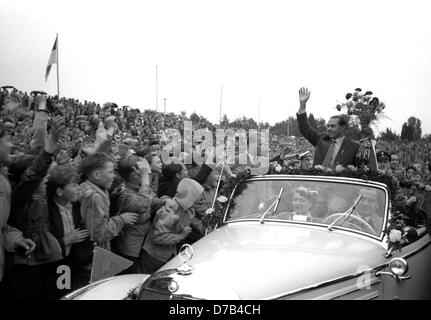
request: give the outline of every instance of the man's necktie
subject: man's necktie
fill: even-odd
[[[335,147],[335,140],[332,140],[332,141],[329,147],[325,157],[322,165],[327,168],[331,168],[332,166]]]

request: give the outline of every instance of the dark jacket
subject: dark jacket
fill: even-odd
[[[131,212],[139,214],[137,222],[133,225],[126,225],[117,237],[112,240],[112,251],[130,257],[139,257],[145,238],[151,226],[151,215],[152,211],[156,212],[163,204],[163,201],[156,197],[149,186],[143,188],[129,183],[125,183],[123,190],[117,199],[115,205],[118,214],[126,212]]]
[[[179,179],[175,178],[171,181],[170,181],[166,179],[161,179],[158,190],[158,197],[167,196],[171,197],[172,198],[175,196],[177,187],[180,181]]]
[[[29,212],[23,209],[33,198],[33,196],[46,174],[52,162],[52,155],[42,150],[37,157],[27,169],[21,177],[19,182],[12,191],[11,212],[9,219],[9,224],[17,228],[24,227],[27,222]]]
[[[211,173],[213,169],[209,166],[207,164],[203,163],[199,171],[197,176],[193,179],[196,181],[200,184],[203,185],[208,177]]]
[[[307,113],[297,114],[299,129],[301,133],[312,145],[316,147],[314,159],[313,166],[322,165],[329,147],[331,143],[331,139],[327,133],[319,133],[312,128],[308,123],[307,118]],[[333,163],[333,166],[340,165],[346,166],[351,165],[357,166],[356,156],[358,152],[359,148],[359,144],[345,137],[341,146]]]
[[[49,227],[51,232],[60,244],[62,251],[64,257],[66,257],[65,251],[65,247],[63,239],[65,235],[64,234],[64,230],[62,218],[58,207],[52,198],[47,200],[48,205]],[[82,221],[80,214],[80,204],[77,202],[72,204],[72,211],[73,221],[75,228],[86,229]]]
[[[14,189],[12,194],[11,213],[9,220],[10,225],[22,231],[25,238],[30,238],[36,244],[36,248],[30,259],[24,256],[23,252],[16,252],[14,256],[14,264],[21,264],[36,265],[56,261],[62,258],[61,248],[59,243],[49,230],[49,225],[48,208],[43,181],[52,162],[52,155],[42,150],[32,164],[26,170],[21,177],[20,181]]]

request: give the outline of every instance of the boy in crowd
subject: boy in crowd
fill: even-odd
[[[114,160],[107,154],[99,152],[86,157],[81,164],[81,170],[84,175],[85,180],[81,185],[81,193],[80,197],[81,209],[81,214],[86,228],[89,232],[91,241],[98,246],[111,251],[110,241],[119,234],[125,225],[132,225],[136,223],[138,214],[127,212],[116,216],[110,217],[110,199],[108,191],[111,186],[114,179]],[[90,274],[92,265],[91,264],[86,268]]]
[[[145,242],[138,261],[138,268],[140,273],[147,273],[151,274],[157,270],[173,257],[177,252],[177,244],[186,238],[192,230],[190,226],[195,216],[194,211],[194,207],[201,196],[204,189],[200,184],[193,180],[188,178],[183,178],[178,185],[177,192],[172,201],[166,202],[165,206],[161,207],[157,212]]]
[[[149,179],[150,165],[143,159],[134,155],[129,155],[127,158],[120,161],[118,170],[119,174],[124,181],[121,190],[116,198],[114,205],[115,212],[120,214],[124,212],[134,212],[138,214],[136,224],[125,226],[120,235],[113,240],[112,248],[114,252],[135,263],[137,262],[143,243],[151,225],[151,218],[156,211],[164,204],[167,197],[160,199],[155,197],[149,185]],[[136,266],[132,266],[123,273],[133,273]]]

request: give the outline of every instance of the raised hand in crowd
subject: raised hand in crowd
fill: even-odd
[[[142,157],[141,161],[137,162],[138,170],[137,168],[133,168],[139,175],[143,176],[147,175],[151,172],[151,168],[147,160],[143,158]]]
[[[67,164],[72,160],[68,152],[69,151],[67,151],[63,149],[58,152],[55,158],[55,162],[59,165],[62,165]]]
[[[118,129],[118,127],[115,121],[115,116],[110,116],[105,120],[106,132],[107,134],[111,136],[115,133],[113,132]]]
[[[65,128],[64,118],[60,116],[57,116],[52,119],[50,131],[46,140],[45,145],[45,151],[52,154],[57,150],[59,146],[65,139],[66,127]]]

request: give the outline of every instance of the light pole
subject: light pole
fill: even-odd
[[[260,95],[258,98],[258,129],[260,132]]]
[[[219,116],[219,124],[221,124],[222,118],[222,105],[223,89],[223,84],[221,85],[220,96],[220,101]]]
[[[158,113],[158,67],[156,64],[156,110]]]

